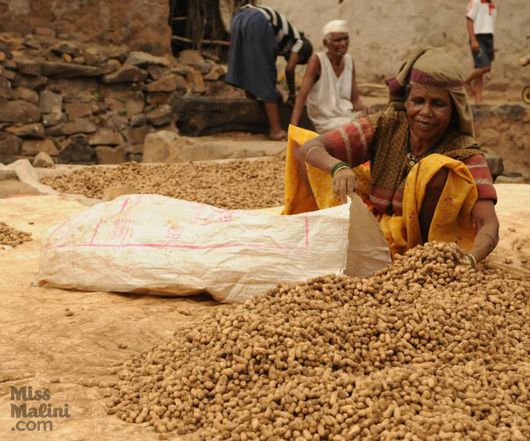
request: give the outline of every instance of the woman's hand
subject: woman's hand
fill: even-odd
[[[473,208],[472,213],[473,217],[478,229],[473,246],[469,254],[473,256],[476,262],[480,261],[490,254],[496,246],[499,240],[499,223],[496,214],[493,201],[491,200],[478,200]]]
[[[356,179],[354,173],[351,168],[347,167],[338,169],[333,176],[333,190],[339,197],[341,202],[345,203],[347,199],[347,196],[352,194],[355,190],[356,186]]]

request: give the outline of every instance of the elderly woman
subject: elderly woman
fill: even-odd
[[[361,195],[378,220],[392,253],[401,253],[419,244],[434,240],[457,243],[466,253],[467,262],[474,265],[488,255],[497,245],[499,224],[494,207],[496,196],[492,178],[483,154],[473,137],[472,116],[463,87],[463,73],[460,63],[441,49],[418,49],[389,83],[391,100],[387,109],[352,122],[317,137],[314,133],[290,126],[286,176],[285,214],[292,214],[329,207],[346,201],[346,196],[354,191]],[[368,161],[370,168],[360,165]]]

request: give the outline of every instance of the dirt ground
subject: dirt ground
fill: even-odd
[[[1,366],[0,375],[0,439],[5,440],[157,440],[158,436],[149,426],[124,423],[116,417],[107,415],[105,409],[105,397],[112,368],[133,354],[146,350],[184,328],[200,323],[204,317],[215,309],[231,307],[218,304],[206,297],[184,298],[164,298],[151,296],[123,295],[98,292],[89,293],[40,288],[31,286],[38,272],[41,241],[48,229],[67,217],[86,209],[83,205],[59,195],[29,195],[19,183],[0,180],[0,220],[19,230],[31,233],[34,240],[16,247],[0,250],[0,341]],[[526,220],[530,215],[530,208],[521,202],[530,198],[530,185],[503,184],[497,186],[499,197],[497,208],[501,224],[501,243],[489,259],[507,271],[530,278],[530,226]],[[37,389],[48,389],[51,395],[50,400],[43,403],[55,406],[68,405],[70,418],[50,418],[54,431],[28,432],[13,430],[16,419],[11,417],[10,386],[20,387],[27,386]],[[171,440],[186,439],[172,434]],[[39,400],[27,405],[40,405]]]

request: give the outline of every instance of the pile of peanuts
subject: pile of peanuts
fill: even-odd
[[[13,247],[32,240],[31,234],[17,230],[9,226],[3,222],[0,222],[0,245],[5,245]]]
[[[285,162],[280,156],[253,160],[236,160],[224,162],[208,162],[153,165],[128,163],[115,167],[89,167],[61,176],[44,178],[42,182],[61,192],[82,194],[92,198],[102,198],[106,189],[119,185],[128,184],[135,188],[138,193],[163,195],[186,200],[209,204],[217,207],[231,209],[246,209],[272,207],[283,204],[283,182]]]
[[[292,285],[282,284],[265,295],[214,313],[199,326],[124,362],[115,372],[117,378],[107,411],[130,423],[149,423],[165,440],[167,432],[190,433],[203,440],[290,440],[299,441],[336,440],[530,440],[530,282],[505,275],[493,266],[481,265],[476,269],[462,263],[461,251],[454,245],[433,242],[413,249],[382,271],[365,279],[331,275]]]

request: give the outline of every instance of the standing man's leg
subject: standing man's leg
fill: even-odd
[[[491,71],[491,66],[481,68],[475,68],[465,80],[465,84],[466,88],[470,95],[475,97],[475,101],[478,103],[482,102],[483,79],[483,75]]]
[[[493,59],[493,35],[489,34],[478,34],[475,36],[478,43],[478,51],[472,48],[472,52],[474,63],[474,69],[464,81],[465,87],[470,96],[475,96],[475,102],[480,103],[483,101],[482,93],[483,89],[483,76],[487,73],[491,71],[491,62]]]
[[[287,140],[287,134],[282,128],[280,120],[279,108],[277,102],[264,102],[265,109],[270,129],[269,135],[270,139],[275,140]]]

